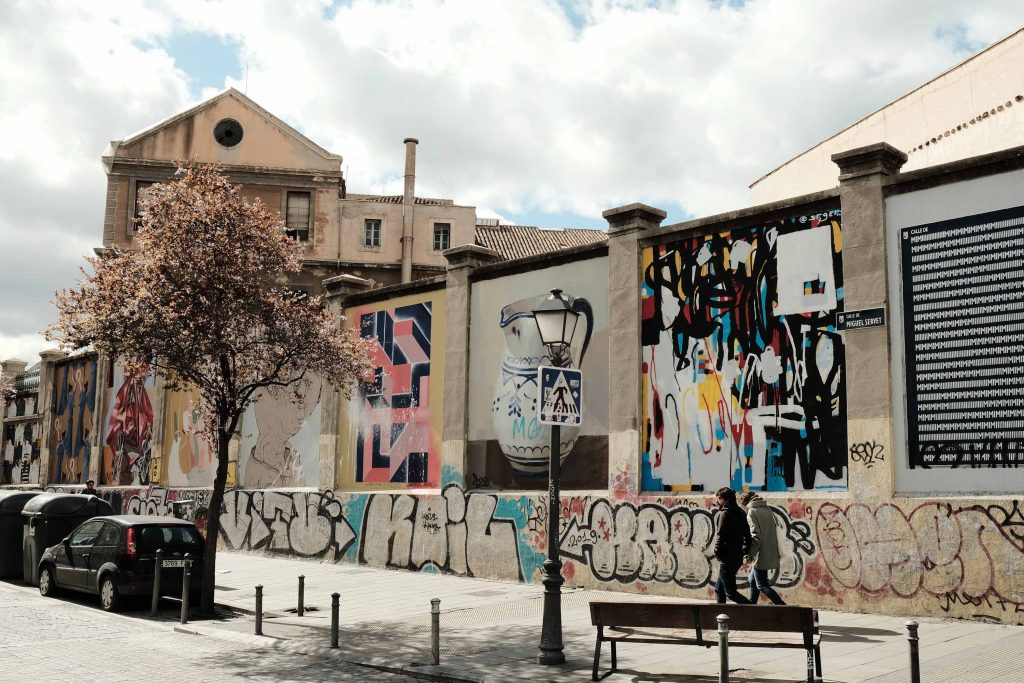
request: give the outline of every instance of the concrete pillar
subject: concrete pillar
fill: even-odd
[[[41,353],[40,380],[37,409],[42,427],[39,472],[39,483],[41,487],[49,484],[50,478],[50,452],[49,445],[53,427],[53,386],[54,364],[65,358],[66,354],[58,350],[48,350]]]
[[[497,251],[471,244],[450,248],[443,253],[448,262],[446,289],[446,334],[441,455],[442,459],[442,485],[454,483],[465,486],[468,431],[468,404],[470,341],[471,274],[474,268],[501,260]]]
[[[343,397],[338,389],[332,387],[322,393],[318,486],[322,490],[333,490],[337,485],[337,464],[339,453],[339,440],[341,412]],[[352,295],[369,289],[371,284],[368,280],[347,274],[343,274],[323,281],[326,304],[337,321],[342,325],[346,298]]]
[[[416,149],[419,140],[414,138],[406,138],[404,142],[406,146],[403,205],[403,229],[401,241],[401,283],[409,283],[412,279],[413,244],[414,238],[415,186]]]
[[[0,373],[11,378],[13,380],[15,376],[25,371],[28,364],[27,362],[12,358],[0,361]]]
[[[640,488],[640,384],[641,378],[640,355],[640,252],[639,239],[644,231],[658,228],[667,215],[665,211],[639,203],[635,203],[605,211],[601,214],[608,221],[609,277],[608,287],[609,315],[609,387],[613,388],[609,393],[609,433],[608,437],[609,459],[609,491],[614,495],[636,495]],[[623,474],[621,481],[629,482],[627,486],[613,484],[617,474]]]
[[[897,174],[908,156],[885,142],[834,154],[831,159],[839,166],[840,193],[842,216],[844,309],[848,311],[884,307],[889,325],[887,274],[885,242],[885,203],[883,184],[887,177]],[[849,488],[853,497],[880,500],[890,498],[894,491],[894,471],[891,420],[892,412],[888,331],[886,327],[845,331],[846,359],[846,384],[848,415],[848,441],[850,448],[869,442],[880,446],[887,457],[881,467],[858,468],[850,461]]]

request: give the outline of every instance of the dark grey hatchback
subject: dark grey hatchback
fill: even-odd
[[[202,565],[204,544],[203,537],[192,522],[173,518],[151,516],[116,515],[92,518],[80,525],[61,543],[46,549],[39,564],[39,592],[45,596],[53,596],[58,589],[70,589],[99,595],[104,610],[115,611],[121,606],[123,596],[152,596],[157,549],[163,550],[162,557],[160,595],[181,596],[185,554],[190,553],[193,560],[189,589],[190,599],[201,592]]]

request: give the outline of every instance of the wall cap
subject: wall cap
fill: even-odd
[[[602,216],[606,219],[609,225],[608,231],[610,235],[617,232],[658,227],[667,216],[666,211],[641,203],[633,203],[626,205],[602,211]]]
[[[898,174],[901,168],[908,160],[907,154],[885,142],[880,142],[834,154],[830,158],[840,169],[839,182],[860,177],[879,174],[888,176]]]
[[[445,250],[442,254],[448,261],[448,270],[465,267],[473,267],[501,261],[502,257],[500,253],[492,249],[474,244],[465,244]]]

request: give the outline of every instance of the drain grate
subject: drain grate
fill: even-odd
[[[321,610],[318,607],[314,606],[303,606],[304,612],[317,612]],[[295,607],[296,608],[289,608],[282,611],[291,614],[297,614],[299,608]]]

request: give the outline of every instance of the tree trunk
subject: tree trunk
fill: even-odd
[[[220,518],[222,512],[228,467],[229,447],[231,433],[221,425],[218,431],[217,455],[218,459],[214,485],[209,507],[206,534],[202,589],[200,605],[200,611],[204,614],[214,614],[215,574],[217,547],[221,529]]]

